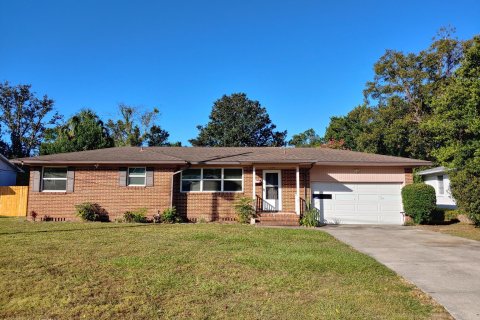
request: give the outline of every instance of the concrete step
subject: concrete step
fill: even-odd
[[[299,226],[299,222],[297,221],[289,221],[285,222],[279,221],[264,221],[256,223],[261,226]]]
[[[274,213],[268,212],[270,213],[259,213],[256,219],[256,222],[261,225],[276,226],[299,226],[299,216],[294,213],[290,212],[280,212]]]

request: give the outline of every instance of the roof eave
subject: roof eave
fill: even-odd
[[[19,160],[13,162],[19,165],[60,165],[65,164],[72,165],[76,164],[87,165],[87,164],[94,165],[105,165],[103,164],[112,165],[118,165],[139,164],[147,165],[150,164],[169,164],[173,165],[182,164],[187,164],[187,161],[147,161],[143,160],[139,161],[95,161],[87,160],[89,161],[55,160]]]
[[[402,161],[394,162],[383,162],[361,161],[316,161],[315,165],[338,166],[392,166],[411,167],[415,167],[426,166],[431,165],[431,162],[426,161],[412,162],[414,161],[406,162],[400,162]]]
[[[434,168],[421,171],[417,172],[418,175],[423,176],[435,174],[439,174],[441,173],[445,174],[452,170],[453,169],[442,167],[436,167],[438,168]]]

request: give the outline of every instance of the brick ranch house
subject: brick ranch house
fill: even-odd
[[[233,205],[236,198],[240,196],[252,197],[257,211],[265,222],[296,223],[307,202],[311,202],[320,212],[322,221],[328,223],[351,223],[402,224],[404,220],[402,212],[401,187],[412,182],[412,167],[430,165],[428,161],[324,148],[300,148],[246,147],[242,148],[174,147],[121,147],[32,157],[13,160],[17,165],[30,167],[30,183],[28,201],[28,213],[36,212],[39,218],[49,217],[55,220],[76,220],[74,205],[86,202],[97,203],[107,212],[111,220],[123,216],[125,211],[146,208],[150,217],[174,205],[178,212],[190,221],[233,221],[236,217]]]

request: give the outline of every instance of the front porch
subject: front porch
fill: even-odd
[[[298,226],[301,215],[305,211],[310,192],[309,171],[309,167],[293,166],[253,166],[253,189],[252,196],[254,200],[254,205],[257,217],[254,221],[263,225]]]

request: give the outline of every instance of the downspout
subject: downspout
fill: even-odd
[[[173,207],[173,203],[174,185],[174,179],[175,175],[176,175],[182,172],[190,167],[192,165],[189,163],[186,164],[188,165],[184,168],[174,172],[173,173],[171,177],[171,186],[170,203],[170,207]]]

